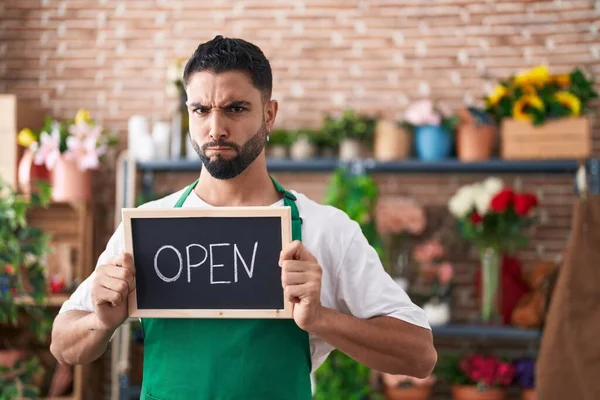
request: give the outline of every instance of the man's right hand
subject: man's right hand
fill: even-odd
[[[94,313],[98,321],[99,327],[101,329],[113,330],[119,327],[128,317],[128,296],[135,288],[135,271],[132,258],[129,254],[124,253],[110,259],[105,265],[98,266],[95,271],[95,275],[91,285],[91,293],[94,309]]]

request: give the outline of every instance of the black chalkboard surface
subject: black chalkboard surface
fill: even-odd
[[[283,246],[291,241],[291,213],[288,207],[224,207],[207,209],[180,208],[168,209],[130,208],[122,210],[125,239],[125,251],[133,256],[135,268],[136,289],[129,297],[129,315],[133,317],[188,318],[291,318],[291,304],[284,301],[279,258]]]

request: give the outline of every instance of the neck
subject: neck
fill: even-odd
[[[234,178],[226,180],[215,179],[206,171],[201,171],[198,183],[195,188],[195,193],[204,201],[213,206],[267,206],[276,202],[281,199],[281,195],[276,190],[267,171],[265,156],[261,155],[241,174]]]

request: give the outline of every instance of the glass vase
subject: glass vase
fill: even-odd
[[[481,259],[481,306],[480,313],[482,323],[487,324],[501,324],[502,316],[500,307],[501,305],[501,256],[500,251],[492,247],[482,248],[480,255]]]

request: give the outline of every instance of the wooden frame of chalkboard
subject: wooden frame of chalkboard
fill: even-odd
[[[230,207],[208,208],[123,208],[122,212],[125,244],[125,252],[131,255],[136,266],[136,286],[138,277],[134,240],[134,226],[138,221],[146,219],[158,219],[201,218],[207,222],[206,218],[231,219],[273,217],[279,220],[277,224],[281,235],[281,249],[292,241],[291,222],[291,209],[285,206],[277,207]],[[165,308],[156,307],[150,308],[138,307],[138,286],[128,297],[129,316],[141,318],[231,318],[293,318],[292,311],[293,304],[285,299],[279,271],[279,287],[282,291],[276,295],[281,299],[283,307],[272,307],[268,308],[260,307],[247,308],[243,307],[229,308],[183,308],[179,307]],[[189,258],[188,260],[188,283],[189,279]]]

